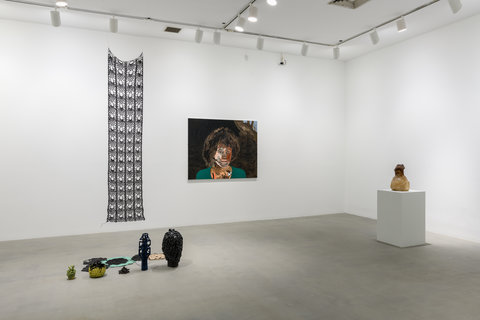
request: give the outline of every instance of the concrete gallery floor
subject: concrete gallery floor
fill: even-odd
[[[0,319],[329,319],[417,319],[480,319],[480,245],[429,233],[426,238],[431,245],[402,249],[376,242],[375,221],[345,214],[302,218],[188,227],[178,229],[184,235],[184,253],[178,269],[167,268],[165,261],[151,263],[148,271],[141,272],[139,264],[130,265],[130,274],[120,275],[117,268],[108,269],[105,277],[91,280],[86,272],[81,272],[82,260],[93,257],[131,256],[136,253],[141,232],[125,232],[16,241],[0,242]],[[161,242],[166,229],[148,230],[152,242],[152,252],[161,252]],[[76,264],[77,278],[72,281],[66,280],[65,272],[69,264]]]

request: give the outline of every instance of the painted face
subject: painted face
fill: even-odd
[[[214,156],[215,161],[218,166],[223,168],[229,166],[232,156],[232,148],[227,146],[223,144],[219,144],[217,147],[217,150]]]

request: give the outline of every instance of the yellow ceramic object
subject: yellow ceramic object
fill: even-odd
[[[104,275],[106,271],[106,267],[105,266],[101,268],[96,267],[92,268],[89,267],[89,274],[91,278],[98,278],[104,276]]]

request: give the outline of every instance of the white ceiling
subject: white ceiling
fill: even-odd
[[[254,3],[258,8],[258,23],[247,22],[245,30],[250,33],[282,37],[321,43],[333,44],[374,27],[432,1],[430,0],[371,0],[355,10],[328,4],[329,0],[278,0],[278,5],[274,7],[268,6],[264,0],[258,0]],[[69,0],[69,7],[119,14],[153,18],[166,21],[223,29],[224,24],[232,19],[249,4],[248,0],[93,0]],[[378,29],[381,42],[373,47],[367,34],[341,45],[341,60],[347,60],[377,49],[384,47],[480,13],[480,0],[462,0],[463,8],[456,14],[452,14],[447,0],[441,0],[406,17],[408,31],[401,33],[397,33],[395,23],[391,23]],[[163,32],[165,26],[175,24],[123,18],[119,18],[119,33],[193,41],[194,37],[195,27],[184,27],[180,34],[170,34]],[[18,3],[2,0],[0,4],[0,18],[46,24],[50,24],[49,8],[45,7]],[[62,26],[108,31],[108,16],[61,9]],[[256,36],[227,32],[222,32],[222,45],[253,49],[256,45]],[[292,54],[300,54],[301,42],[277,40],[266,37],[264,50]],[[332,47],[310,45],[308,55],[313,57],[332,58]],[[212,29],[205,29],[203,44],[212,44]],[[30,3],[53,5],[55,0],[30,0]],[[236,21],[228,27],[233,30]]]

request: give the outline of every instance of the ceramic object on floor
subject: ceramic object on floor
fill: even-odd
[[[71,265],[68,269],[66,273],[68,280],[72,280],[75,279],[76,272],[75,267],[74,265]]]
[[[177,267],[181,257],[183,248],[183,237],[179,232],[174,229],[170,229],[165,235],[162,244],[162,249],[164,253],[165,257],[168,262],[168,267]]]
[[[149,260],[163,260],[165,259],[165,255],[162,253],[154,253],[149,256]]]
[[[104,263],[100,262],[97,262],[90,265],[89,266],[89,274],[91,278],[96,278],[103,277],[105,273],[106,269],[106,265]]]
[[[128,257],[122,256],[120,257],[116,257],[107,259],[101,262],[106,264],[107,268],[121,267],[129,265],[134,263],[135,261]]]
[[[148,233],[143,233],[139,241],[139,253],[138,253],[142,261],[141,268],[142,271],[148,270],[148,257],[150,256],[151,252],[151,241],[148,235]]]
[[[124,266],[124,267],[119,270],[119,274],[125,274],[129,273],[129,269]]]

